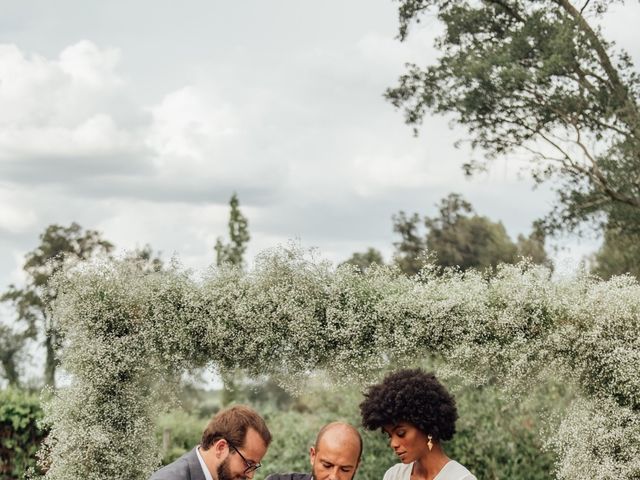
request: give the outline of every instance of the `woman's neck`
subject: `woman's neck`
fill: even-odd
[[[432,480],[450,460],[444,452],[440,445],[436,444],[431,451],[415,461],[414,470],[415,479],[411,480]]]

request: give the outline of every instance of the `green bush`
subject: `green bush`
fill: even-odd
[[[208,420],[181,410],[177,410],[172,412],[161,415],[157,422],[156,435],[158,441],[158,445],[162,445],[163,449],[162,454],[162,464],[165,465],[172,462],[191,449],[196,445],[200,443],[201,436]],[[163,445],[163,437],[168,434],[169,445]]]
[[[545,480],[552,477],[556,456],[551,452],[543,449],[541,433],[541,411],[547,411],[556,403],[561,403],[562,395],[551,388],[547,388],[533,394],[525,400],[503,398],[493,386],[478,389],[464,388],[456,397],[460,418],[457,423],[457,432],[453,439],[444,447],[448,455],[468,467],[479,479],[490,480],[508,479]]]
[[[35,453],[47,432],[38,424],[43,416],[38,396],[23,391],[12,389],[0,390],[0,479],[5,480],[22,478],[27,471],[32,468],[37,470]]]

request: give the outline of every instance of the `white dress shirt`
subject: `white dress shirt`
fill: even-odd
[[[198,446],[196,450],[197,456],[204,474],[206,480],[213,480],[212,476],[202,457],[200,453],[200,446]]]

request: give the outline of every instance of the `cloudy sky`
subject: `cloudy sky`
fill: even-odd
[[[467,181],[459,168],[472,154],[453,145],[465,132],[449,128],[448,118],[429,117],[417,139],[381,94],[393,84],[408,60],[424,64],[437,57],[431,43],[440,26],[428,18],[404,45],[397,41],[397,6],[389,0],[243,0],[235,2],[150,0],[91,2],[71,0],[0,0],[0,288],[23,281],[21,266],[25,253],[37,246],[39,233],[48,225],[78,222],[85,228],[97,229],[121,250],[149,244],[166,258],[175,254],[186,266],[198,268],[211,264],[216,236],[225,234],[229,197],[236,190],[251,227],[250,257],[265,248],[297,238],[306,247],[318,247],[323,256],[337,262],[372,245],[390,257],[392,250],[391,214],[400,210],[433,214],[436,202],[451,191],[463,193],[480,213],[503,222],[512,236],[528,232],[532,221],[550,210],[554,196],[546,189],[531,190],[531,181],[519,177],[519,167],[499,162],[486,174]],[[603,28],[639,61],[636,23],[640,16],[639,2],[615,8]],[[568,239],[570,258],[579,258],[596,244]]]

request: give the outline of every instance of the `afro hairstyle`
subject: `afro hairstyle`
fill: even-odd
[[[434,439],[446,441],[451,439],[455,432],[455,423],[458,416],[455,401],[442,384],[438,381],[433,373],[427,373],[420,369],[404,369],[387,375],[381,383],[370,386],[360,407],[363,426],[369,430],[381,429],[388,425],[395,425],[401,422],[407,422],[414,425],[426,435],[432,435]]]

